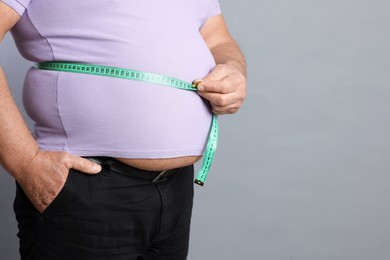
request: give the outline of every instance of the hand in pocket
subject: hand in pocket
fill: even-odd
[[[39,151],[33,159],[25,163],[26,166],[22,167],[23,172],[18,174],[16,179],[23,189],[27,196],[35,207],[42,214],[46,209],[54,200],[58,195],[64,186],[70,169],[74,169],[89,174],[95,174],[101,172],[101,166],[86,159],[65,152],[49,151]]]

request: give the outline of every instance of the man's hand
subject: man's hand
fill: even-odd
[[[212,107],[213,113],[219,115],[236,113],[242,105],[246,94],[246,78],[239,66],[232,63],[228,63],[224,64],[219,64],[213,69],[211,73],[201,80],[201,81],[198,85],[198,94],[209,101]]]
[[[63,187],[67,178],[70,169],[72,168],[80,171],[84,173],[95,174],[101,171],[101,166],[88,160],[65,152],[45,151],[40,150],[34,157],[32,160],[25,162],[22,168],[24,172],[18,174],[17,180],[22,187],[24,191],[38,211],[42,214],[57,196]]]
[[[208,100],[212,107],[214,113],[219,115],[236,113],[243,103],[246,93],[246,64],[242,53],[239,47],[228,31],[225,21],[221,14],[208,19],[202,27],[200,32],[211,52],[217,65],[197,86],[199,95]]]

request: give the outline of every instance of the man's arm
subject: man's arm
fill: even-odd
[[[0,163],[8,170],[10,174],[17,178],[20,171],[21,162],[32,159],[39,150],[37,145],[30,133],[13,99],[7,83],[5,75],[1,67],[0,68]],[[0,43],[5,35],[21,17],[14,11],[3,3],[0,1]]]
[[[215,114],[229,114],[237,112],[242,105],[246,95],[246,64],[242,53],[239,47],[228,31],[225,21],[222,15],[218,15],[209,19],[201,29],[201,33],[213,56],[217,64],[210,74],[206,76],[198,86],[198,94],[209,101]]]
[[[5,75],[0,66],[0,163],[21,185],[29,198],[37,209],[42,212],[51,202],[59,192],[63,186],[70,168],[74,168],[89,173],[95,173],[100,171],[100,167],[85,159],[62,152],[57,152],[41,151],[36,142],[30,133],[16,105],[9,89]],[[16,23],[20,18],[19,14],[2,2],[0,2],[0,43],[5,35]],[[99,167],[93,170],[93,166]]]

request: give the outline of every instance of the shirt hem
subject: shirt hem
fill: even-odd
[[[21,16],[22,16],[26,8],[26,7],[17,1],[0,0],[2,2],[7,5],[15,11]]]
[[[66,148],[60,147],[56,147],[40,145],[41,150],[61,151],[68,152],[75,155],[80,156],[103,156],[121,158],[128,158],[151,159],[164,159],[180,157],[187,156],[203,156],[203,150],[196,149],[180,150],[168,150],[158,151],[154,150],[136,151],[121,151],[99,150],[75,149]]]

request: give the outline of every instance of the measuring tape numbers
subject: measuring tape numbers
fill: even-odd
[[[197,91],[197,87],[200,81],[195,81],[193,84],[188,82],[168,76],[134,70],[129,69],[106,66],[90,64],[86,64],[73,62],[60,62],[49,61],[45,62],[41,62],[37,64],[38,69],[68,72],[87,74],[133,80],[156,84],[172,87],[184,90]],[[195,183],[201,186],[203,186],[209,172],[216,151],[218,139],[218,123],[217,116],[213,113],[210,131],[201,168],[195,179]]]

